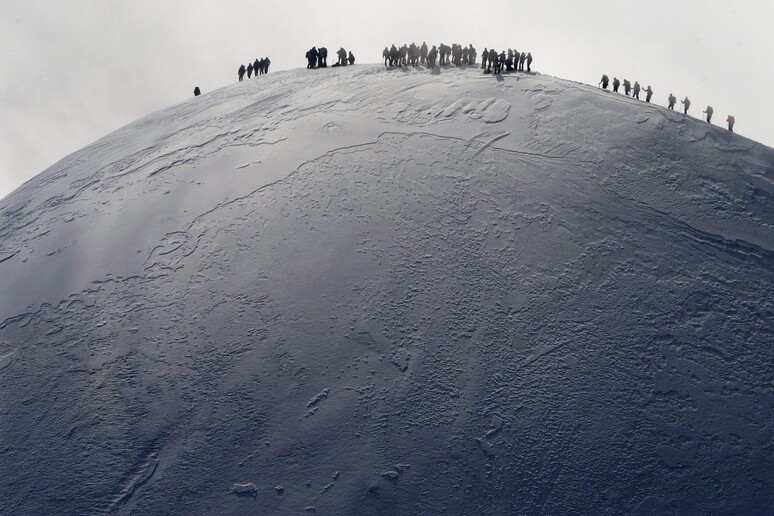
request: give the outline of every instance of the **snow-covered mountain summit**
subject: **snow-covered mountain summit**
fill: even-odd
[[[592,87],[539,75],[484,76],[478,69],[398,70],[360,66],[283,72],[229,86],[146,117],[65,158],[0,202],[0,514],[133,512],[139,514],[318,513],[764,513],[774,505],[774,150],[695,119]]]

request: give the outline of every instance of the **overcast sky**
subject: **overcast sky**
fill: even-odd
[[[773,0],[655,0],[639,2],[616,0],[459,1],[455,0],[326,1],[286,0],[0,0],[0,192],[2,197],[61,158],[141,116],[191,97],[197,84],[204,93],[236,81],[238,65],[268,55],[272,61],[271,72],[305,66],[304,52],[313,45],[352,50],[359,63],[379,62],[384,45],[417,42],[474,44],[479,52],[485,47],[532,51],[535,71],[596,85],[603,73],[653,86],[655,102],[664,105],[669,92],[692,101],[691,115],[699,116],[708,103],[715,108],[714,122],[721,126],[729,113],[737,118],[736,132],[774,147],[774,39],[771,34],[774,11]]]

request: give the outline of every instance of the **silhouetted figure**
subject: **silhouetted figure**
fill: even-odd
[[[488,50],[486,47],[483,51],[482,56],[482,62],[481,69],[485,69],[486,67],[487,62],[488,58]]]
[[[650,103],[653,93],[653,92],[650,85],[649,84],[645,90],[644,90],[646,94],[646,102],[649,103]]]
[[[348,54],[348,61],[350,65],[354,65],[355,61],[355,58],[351,51]]]
[[[347,51],[341,47],[340,48],[337,53],[339,59],[338,63],[341,67],[347,65]]]
[[[462,65],[462,61],[463,53],[461,45],[455,44],[454,43],[453,58],[454,64],[458,67]]]
[[[514,53],[512,49],[508,49],[508,51],[505,63],[506,69],[507,72],[513,71],[513,63]]]
[[[524,66],[526,59],[526,53],[524,52],[522,52],[520,56],[519,65],[519,69],[520,71],[524,71]]]
[[[247,78],[250,79],[253,71],[253,64],[251,63],[249,63],[247,67]]]
[[[709,123],[711,123],[711,119],[714,111],[712,107],[708,105],[705,111],[702,112],[706,114],[706,121]]]
[[[530,72],[531,72],[531,63],[533,59],[531,53],[532,52],[528,52],[526,59],[527,65],[527,71]]]
[[[617,93],[619,89],[620,85],[620,81],[616,78],[618,77],[614,77],[613,82],[613,91]]]
[[[195,87],[193,92],[194,96],[199,96],[201,93],[199,86]]]
[[[326,47],[320,47],[318,50],[318,65],[321,67],[327,67],[327,57],[328,51]]]
[[[429,67],[433,69],[436,65],[436,61],[438,57],[438,50],[434,44],[429,52],[427,58]]]
[[[633,87],[633,98],[635,98],[639,100],[639,95],[641,88],[640,83],[639,85],[638,81],[635,81],[635,83]]]
[[[264,64],[262,68],[264,74],[268,74],[269,68],[269,67],[271,63],[270,59],[267,56],[264,60]],[[326,56],[327,54],[327,49],[326,51]]]
[[[427,62],[428,54],[429,53],[427,44],[423,41],[422,45],[420,47],[420,63],[422,66],[426,66]]]
[[[386,67],[387,67],[389,62],[389,50],[387,46],[386,45],[383,51],[384,65]]]
[[[609,79],[607,75],[603,74],[603,75],[599,84],[598,85],[598,86],[601,85],[603,89],[607,89],[609,83]]]
[[[684,104],[684,114],[687,114],[689,108],[691,103],[688,97],[686,95],[686,98],[680,102],[683,104]]]
[[[254,74],[258,75],[259,71],[262,75],[263,71],[263,65],[261,61],[260,61],[257,57],[253,64]]]
[[[469,46],[469,64],[472,65],[476,63],[476,59],[477,55],[475,47],[471,44]]]
[[[409,46],[407,52],[408,58],[408,62],[410,66],[415,67],[417,66],[419,49],[418,48],[413,41]]]
[[[502,71],[502,68],[505,63],[506,59],[506,55],[504,50],[499,54],[495,69],[495,73],[499,75]]]
[[[399,55],[402,67],[403,66],[407,66],[408,64],[408,47],[404,42],[404,44],[399,50]]]
[[[490,70],[494,67],[498,60],[498,55],[495,49],[490,49],[489,54],[487,71],[492,71]]]
[[[390,66],[394,66],[398,63],[399,53],[397,47],[393,44],[390,49]]]
[[[623,83],[625,94],[625,95],[629,96],[631,91],[631,84],[629,80],[628,79],[624,79]]]
[[[467,46],[462,49],[462,65],[468,65],[469,63],[469,49]]]
[[[238,70],[238,75],[239,81],[243,81],[244,76],[246,71],[246,69],[244,65],[240,65],[239,69]]]
[[[668,108],[674,110],[674,106],[676,102],[676,98],[670,93],[668,99]]]
[[[734,132],[733,130],[735,122],[735,120],[734,116],[730,115],[727,117],[728,129],[730,132]]]

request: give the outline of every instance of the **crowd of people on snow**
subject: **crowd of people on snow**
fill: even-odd
[[[471,44],[463,48],[460,44],[454,44],[450,46],[441,43],[437,48],[434,44],[430,49],[425,41],[418,47],[413,41],[410,45],[405,44],[399,48],[394,45],[383,49],[384,67],[405,66],[426,66],[432,68],[452,64],[459,66],[475,64],[477,55],[475,47]]]
[[[419,47],[413,42],[409,45],[405,44],[399,48],[394,44],[389,47],[385,47],[382,53],[385,67],[406,66],[425,66],[430,67],[454,65],[458,67],[477,64],[477,51],[472,44],[464,47],[456,43],[449,46],[442,43],[437,47],[433,45],[430,49],[425,41]],[[481,56],[482,60],[481,67],[485,73],[493,73],[498,74],[504,71],[523,71],[526,64],[527,72],[531,71],[532,56],[530,52],[521,52],[511,49],[499,53],[495,50],[484,49]]]
[[[533,58],[530,52],[523,52],[519,53],[518,50],[508,49],[499,53],[494,49],[485,49],[482,54],[482,64],[481,68],[485,70],[484,73],[490,73],[499,74],[504,71],[508,72],[513,71],[524,71],[525,63],[527,68],[526,72],[531,72],[531,65]]]
[[[327,59],[328,51],[326,47],[313,47],[306,52],[307,65],[307,69],[323,68],[328,66]],[[351,51],[348,53],[342,46],[337,52],[338,61],[331,66],[334,67],[352,65],[355,63],[355,58]]]
[[[618,93],[621,85],[624,87],[624,92],[626,96],[631,96],[636,99],[640,99],[640,92],[642,91],[646,94],[645,102],[650,103],[653,93],[650,84],[644,91],[636,80],[633,86],[628,79],[624,79],[622,84],[618,77],[614,77],[612,83],[612,89],[614,93]],[[598,85],[606,91],[610,83],[609,77],[604,73]],[[708,106],[702,113],[706,115],[706,121],[710,124],[714,111],[713,106]],[[674,110],[677,99],[671,92],[668,98],[667,108]],[[680,101],[683,105],[683,111],[687,116],[691,103],[690,99],[686,96],[685,99]],[[734,116],[729,115],[726,121],[728,124],[728,130],[732,132],[735,122]]]
[[[257,57],[253,63],[249,63],[247,67],[241,64],[238,70],[238,80],[242,82],[246,73],[248,80],[254,74],[256,78],[260,75],[268,74],[269,66],[271,63],[269,57],[258,59]]]
[[[385,67],[424,66],[431,68],[453,64],[457,67],[475,65],[478,54],[473,44],[463,47],[458,44],[433,46],[429,48],[426,42],[418,46],[413,42],[409,45],[385,47],[382,53]],[[499,74],[503,72],[522,71],[530,72],[533,59],[531,52],[522,52],[512,49],[504,50],[498,53],[495,49],[484,48],[481,57],[481,67],[485,74]],[[645,96],[645,102],[650,103],[654,92],[649,84],[644,90],[637,80],[632,84],[628,79],[620,80],[614,76],[612,83],[612,91],[617,93],[622,85],[625,95],[639,100],[641,91]],[[238,81],[243,81],[246,73],[248,79],[252,76],[267,74],[271,60],[267,56],[247,65],[240,65],[238,72]],[[328,50],[324,47],[312,47],[306,53],[307,69],[327,67]],[[336,53],[338,60],[331,67],[351,65],[355,63],[355,56],[341,47]],[[713,106],[708,106],[702,113],[706,115],[706,121],[710,124],[714,111]],[[609,77],[604,73],[598,85],[607,90],[610,83]],[[669,93],[667,108],[674,110],[677,99]],[[735,117],[729,114],[726,121],[729,131],[733,132]],[[684,114],[688,114],[691,102],[687,96],[682,102]],[[201,94],[198,86],[194,90],[195,97]]]

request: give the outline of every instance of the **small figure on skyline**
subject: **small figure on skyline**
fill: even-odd
[[[524,52],[522,52],[520,56],[519,65],[519,69],[520,71],[524,71],[524,66],[526,59],[526,53]]]
[[[689,107],[690,107],[691,103],[688,97],[686,95],[686,98],[680,102],[683,104],[684,104],[684,114],[686,114],[687,115]]]
[[[433,45],[431,50],[429,52],[427,58],[428,66],[431,68],[435,68],[438,55],[438,51],[435,45]]]
[[[486,67],[487,62],[488,58],[488,50],[486,47],[483,51],[482,56],[482,62],[481,69],[485,69]]]
[[[254,72],[257,70],[262,73],[262,69],[263,67],[261,61],[257,58],[256,58],[253,64],[253,68]],[[256,75],[258,74],[256,71]]]
[[[240,82],[243,81],[243,80],[246,70],[245,66],[243,64],[239,66],[238,73],[238,78]]]
[[[423,41],[422,45],[420,47],[420,63],[423,67],[427,64],[427,60],[428,56],[429,53],[427,44]]]
[[[631,91],[631,84],[629,80],[628,79],[624,79],[623,83],[625,95],[629,96]]]
[[[617,79],[617,77],[614,77],[613,82],[613,92],[618,92],[620,85],[620,80]]]
[[[714,111],[713,107],[708,105],[705,111],[702,112],[706,114],[706,121],[711,124],[711,119]]]
[[[193,92],[194,96],[199,96],[201,93],[200,88],[197,86],[196,85]]]
[[[603,89],[607,89],[609,81],[609,79],[607,75],[603,74],[603,75],[599,84],[598,85],[598,86],[601,85]]]
[[[668,99],[668,108],[672,110],[674,110],[674,106],[677,99],[670,93]]]
[[[531,64],[533,60],[533,58],[530,51],[527,55],[526,58],[527,68],[527,72],[531,72]]]
[[[639,95],[641,88],[640,83],[639,85],[638,81],[635,81],[635,83],[633,87],[633,98],[635,98],[639,100]]]
[[[730,132],[734,132],[733,129],[735,122],[735,117],[731,115],[730,115],[727,117],[728,129]]]
[[[350,65],[354,65],[355,61],[355,58],[352,52],[350,51],[348,54],[348,61]]]
[[[645,90],[644,90],[646,94],[646,102],[650,103],[653,92],[650,85],[649,84]]]
[[[247,78],[250,79],[253,71],[253,64],[251,63],[249,63],[247,67]]]
[[[337,53],[339,59],[338,63],[341,67],[347,65],[347,51],[342,47],[341,46]]]

